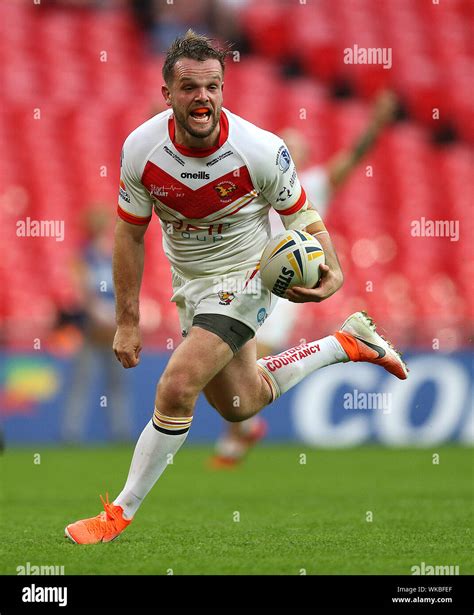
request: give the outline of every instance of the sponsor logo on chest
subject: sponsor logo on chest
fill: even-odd
[[[181,178],[186,179],[193,179],[206,180],[210,179],[210,175],[207,173],[203,171],[193,173],[191,172],[182,172],[181,174]]]

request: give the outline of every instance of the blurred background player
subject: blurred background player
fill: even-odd
[[[396,116],[398,104],[395,94],[390,91],[382,91],[374,103],[372,115],[367,127],[352,148],[338,152],[324,165],[307,166],[311,156],[310,144],[302,132],[294,128],[286,128],[281,132],[281,136],[288,146],[296,167],[303,170],[299,173],[301,183],[304,187],[310,201],[316,205],[322,216],[326,214],[330,202],[336,191],[344,184],[363,157],[374,145],[380,133]],[[210,460],[212,468],[232,468],[241,462],[252,446],[264,438],[268,429],[264,417],[257,415],[245,421],[238,423],[226,423],[224,432],[216,443],[214,456]],[[257,347],[258,357],[262,357],[280,352],[286,346],[301,305],[284,299],[279,299],[271,315],[257,333]],[[273,237],[285,230],[280,217],[275,210],[271,208],[270,213],[271,228]]]
[[[74,264],[74,269],[82,299],[82,309],[81,318],[84,338],[83,343],[74,360],[72,383],[69,389],[61,431],[62,439],[70,443],[76,443],[83,440],[86,420],[91,406],[89,397],[96,381],[98,367],[102,372],[104,389],[99,391],[93,407],[106,411],[111,438],[117,441],[128,441],[131,436],[131,425],[129,413],[130,404],[128,398],[127,388],[124,384],[124,372],[110,350],[115,332],[115,309],[112,270],[112,258],[110,224],[111,218],[108,207],[93,206],[85,212],[84,221],[85,242],[82,250]]]

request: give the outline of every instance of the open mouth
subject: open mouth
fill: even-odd
[[[206,123],[210,120],[211,116],[211,110],[207,108],[203,107],[202,108],[198,108],[193,110],[190,114],[194,121],[202,124]]]

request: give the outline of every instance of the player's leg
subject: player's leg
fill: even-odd
[[[113,503],[103,502],[105,511],[97,517],[79,521],[66,527],[65,533],[74,542],[88,544],[113,540],[126,528],[143,500],[166,468],[168,464],[184,442],[190,429],[196,399],[207,383],[231,360],[234,355],[228,344],[214,333],[199,327],[192,327],[188,335],[173,354],[158,384],[153,419],[147,425],[140,436],[136,446],[127,480],[124,488]]]
[[[265,437],[267,430],[267,423],[261,416],[257,415],[240,422],[226,422],[223,432],[216,441],[215,451],[210,460],[210,465],[215,469],[224,469],[233,468],[242,461],[252,447]],[[258,330],[256,338],[257,342],[257,358],[271,355],[279,351],[287,345],[298,314],[302,306],[283,299],[279,299],[270,315]]]
[[[334,363],[349,361],[348,357],[337,340],[334,336],[328,336],[323,339],[293,348],[275,357],[265,357],[256,361],[256,339],[249,341],[235,356],[209,383],[205,388],[204,392],[209,402],[227,421],[243,421],[252,417],[282,393],[283,386],[285,391],[292,387],[306,375],[318,369]],[[274,361],[278,365],[283,360],[288,364],[286,359],[278,359],[286,355],[298,357],[298,353],[310,359],[304,365],[301,359],[301,366],[286,371],[279,387],[275,382],[272,365]]]
[[[256,342],[255,338],[249,341],[237,352],[232,360],[209,381],[204,390],[207,400],[228,421],[233,423],[243,421],[253,416],[272,401],[272,390],[268,381],[259,368],[256,358]]]
[[[275,356],[263,357],[252,365],[252,357],[256,356],[255,341],[248,342],[236,356],[206,386],[205,393],[210,403],[229,421],[242,421],[254,415],[268,403],[290,389],[311,373],[328,365],[351,361],[359,361],[370,362],[381,366],[401,379],[405,379],[408,371],[401,357],[389,343],[377,333],[373,322],[364,312],[357,312],[349,317],[336,333],[314,341],[297,346]]]
[[[343,324],[340,330],[322,339],[300,345],[278,355],[262,358],[258,362],[262,371],[272,385],[274,398],[278,397],[294,386],[309,374],[316,370],[328,365],[341,362],[368,362],[379,365],[400,379],[406,379],[408,370],[401,356],[393,347],[390,342],[384,339],[377,331],[372,319],[364,312],[355,312]]]
[[[163,472],[172,457],[184,443],[190,428],[195,404],[199,394],[220,369],[233,358],[233,353],[227,344],[215,334],[198,327],[192,327],[189,334],[173,354],[157,386],[155,409],[152,420],[144,429],[136,448],[125,487],[115,500],[115,504],[122,506],[127,517],[132,517],[145,496],[150,490]]]

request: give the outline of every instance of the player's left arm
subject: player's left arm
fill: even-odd
[[[295,286],[286,291],[286,298],[291,301],[297,303],[310,302],[320,302],[326,299],[335,293],[343,284],[344,278],[338,257],[329,234],[322,220],[313,222],[302,229],[316,237],[323,249],[325,256],[325,264],[320,265],[321,276],[316,288],[310,289]],[[309,202],[307,204],[309,210],[315,211]]]
[[[320,302],[334,294],[343,284],[343,274],[332,242],[320,215],[308,200],[305,192],[299,181],[294,163],[290,156],[286,145],[280,141],[274,145],[278,149],[269,156],[271,163],[265,176],[266,181],[263,191],[269,202],[279,214],[286,229],[291,230],[304,230],[316,236],[325,253],[326,265],[320,265],[321,271],[321,277],[316,288],[310,289],[299,287],[294,287],[286,292],[286,297],[293,302]]]
[[[338,257],[329,234],[319,213],[305,197],[305,202],[295,213],[279,212],[286,229],[303,230],[315,236],[322,246],[325,256],[325,264],[320,266],[320,279],[316,288],[311,289],[295,286],[287,290],[285,295],[288,300],[298,303],[309,302],[320,302],[331,296],[342,286],[344,278]]]

